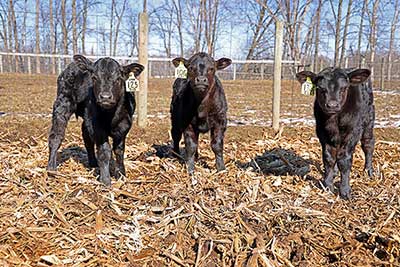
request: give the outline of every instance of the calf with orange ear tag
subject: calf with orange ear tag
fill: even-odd
[[[184,134],[187,167],[189,175],[194,173],[194,161],[198,154],[198,142],[199,134],[210,131],[211,135],[211,146],[216,158],[216,167],[218,171],[224,170],[225,166],[223,158],[223,142],[227,124],[227,103],[224,91],[221,83],[219,79],[216,75],[216,71],[224,69],[231,64],[231,60],[227,58],[222,58],[215,61],[211,56],[206,53],[201,52],[194,55],[189,59],[181,58],[176,58],[171,62],[177,67],[184,65],[187,70],[187,78],[176,78],[173,87],[173,93],[170,107],[172,128],[173,149],[176,155],[180,155],[179,142]]]

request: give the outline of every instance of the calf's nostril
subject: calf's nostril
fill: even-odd
[[[111,94],[100,94],[100,99],[103,100],[111,100],[112,98]]]

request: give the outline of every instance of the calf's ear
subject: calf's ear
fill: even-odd
[[[231,59],[227,58],[221,58],[216,61],[216,67],[219,71],[220,70],[224,69],[230,65],[231,65],[232,61]]]
[[[308,78],[310,78],[312,82],[313,81],[314,81],[316,77],[316,74],[310,71],[302,71],[298,73],[297,72],[296,77],[299,82],[299,83],[303,84],[306,80]]]
[[[93,71],[92,64],[93,64],[92,61],[91,61],[85,57],[77,54],[78,55],[74,55],[73,58],[74,61],[77,65],[82,71]]]
[[[184,63],[185,67],[188,67],[188,60],[184,59],[186,58],[180,57],[178,57],[174,59],[173,58],[172,62],[175,67],[178,67],[181,61],[182,63],[183,61],[183,65]]]
[[[122,70],[124,78],[127,79],[129,77],[129,73],[133,72],[136,78],[137,77],[138,77],[143,70],[144,70],[144,66],[140,64],[136,63],[131,63],[133,64],[126,65],[121,68],[124,70]]]
[[[369,77],[371,73],[371,71],[367,69],[356,69],[348,74],[349,79],[351,84],[357,85],[358,84],[365,82]]]

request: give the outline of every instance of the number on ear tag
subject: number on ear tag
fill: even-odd
[[[139,79],[138,81],[132,72],[129,74],[129,78],[128,78],[125,83],[126,87],[126,91],[128,92],[132,92],[139,91]]]
[[[305,82],[302,84],[301,89],[301,93],[304,95],[314,95],[314,84],[312,82],[310,77],[307,77]]]
[[[187,70],[182,61],[181,61],[178,66],[175,70],[175,78],[181,78],[186,79],[187,77]]]

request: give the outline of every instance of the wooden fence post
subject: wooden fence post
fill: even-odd
[[[139,127],[142,128],[146,127],[147,121],[147,104],[148,70],[148,16],[146,12],[139,13],[139,54],[138,59],[139,63],[145,67],[143,71],[139,77],[140,86],[138,94],[138,120],[137,122]]]
[[[233,80],[236,80],[236,69],[237,67],[235,63],[233,63]]]
[[[264,65],[265,64],[261,63],[261,71],[260,69],[261,73],[261,80],[264,80]]]
[[[1,54],[0,57],[0,73],[3,73],[3,58]]]
[[[283,32],[283,25],[281,21],[277,20],[276,23],[275,41],[274,56],[274,70],[273,87],[273,91],[272,120],[272,126],[274,131],[277,132],[279,131],[280,103],[281,78],[282,68],[281,62],[282,60],[282,54]]]

